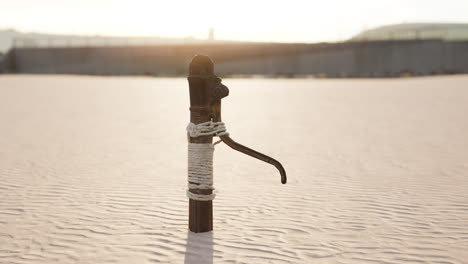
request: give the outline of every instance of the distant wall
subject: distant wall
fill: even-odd
[[[342,45],[330,49],[307,52],[295,55],[279,56],[264,58],[255,58],[216,64],[216,72],[224,74],[269,74],[290,76],[291,75],[317,75],[331,77],[395,77],[403,74],[422,75],[464,73],[468,73],[468,42],[419,41],[398,41],[396,42],[366,42],[359,45]]]
[[[215,62],[215,72],[220,75],[252,74],[293,76],[302,75],[315,75],[331,77],[391,77],[406,74],[420,75],[462,73],[468,73],[468,42],[448,42],[437,40],[412,40],[408,41],[392,41],[307,44],[279,44],[269,43],[247,44],[180,45],[128,47],[94,47],[72,48],[20,48],[9,51],[7,67],[9,72],[26,73],[85,74],[108,75],[152,75],[173,76],[186,75],[189,61],[194,54],[201,53],[210,55]]]
[[[6,71],[4,63],[5,59],[5,55],[1,53],[0,54],[0,73],[2,73]]]

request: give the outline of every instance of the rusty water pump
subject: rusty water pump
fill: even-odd
[[[189,67],[189,74],[188,78],[190,94],[190,122],[196,125],[211,122],[221,122],[221,99],[229,95],[229,89],[221,83],[221,79],[214,74],[214,64],[208,56],[202,55],[196,55],[192,60]],[[211,231],[213,228],[213,224],[212,200],[206,201],[191,199],[189,201],[189,229],[195,233]],[[235,142],[228,134],[219,135],[220,140],[232,148],[238,151],[273,165],[279,170],[281,177],[281,183],[285,184],[287,181],[286,172],[280,162],[268,156]],[[189,136],[189,143],[194,144],[212,144],[213,135],[204,135],[193,137]],[[213,190],[207,189],[188,188],[191,193],[202,195],[211,195]]]

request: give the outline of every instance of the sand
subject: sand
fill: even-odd
[[[225,79],[232,93],[223,103],[223,116],[233,139],[274,157],[282,162],[288,172],[289,182],[283,186],[275,168],[232,150],[220,143],[215,149],[215,186],[218,191],[214,204],[214,232],[194,235],[187,230],[188,201],[185,195],[187,156],[186,127],[189,116],[189,101],[186,79],[54,76],[0,76],[0,263],[352,263],[468,263],[468,76],[434,77],[406,79],[330,80],[298,79]]]

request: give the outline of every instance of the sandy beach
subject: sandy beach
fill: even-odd
[[[276,168],[234,151],[222,144],[216,145],[214,178],[217,196],[214,202],[214,232],[194,235],[188,231],[188,200],[185,193],[187,176],[187,138],[185,128],[189,120],[189,97],[187,79],[172,78],[0,75],[0,263],[299,263],[394,264],[407,263],[458,264],[468,263],[468,75],[395,79],[351,79],[329,80],[305,79],[224,79],[231,93],[223,102],[223,117],[232,138],[281,161],[288,173],[288,184],[282,185]]]

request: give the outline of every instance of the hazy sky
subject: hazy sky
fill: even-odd
[[[172,37],[187,37],[206,38],[209,27],[214,27],[216,39],[263,41],[305,42],[332,41],[346,39],[362,30],[386,24],[408,22],[443,22],[468,23],[468,0],[319,0],[258,1],[252,0],[234,0],[226,1],[194,0],[190,1],[174,0],[73,0],[0,0],[0,28],[14,28],[24,31],[38,31],[54,33],[94,34],[107,35],[146,35]]]

